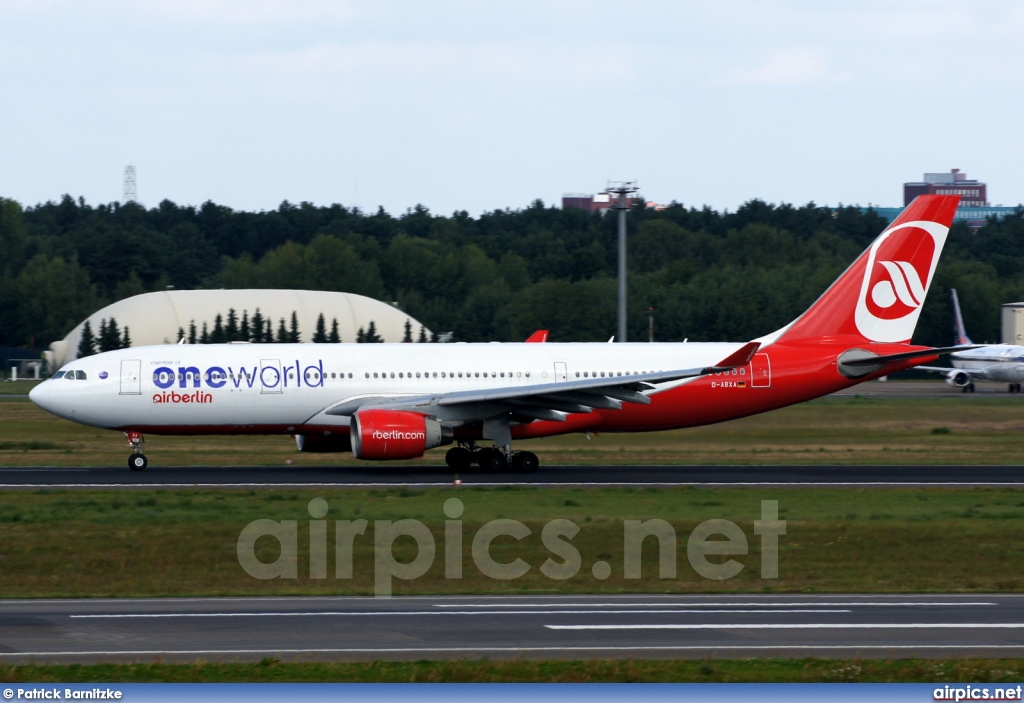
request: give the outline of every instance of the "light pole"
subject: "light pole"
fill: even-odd
[[[629,200],[628,196],[637,192],[638,188],[636,181],[609,181],[607,192],[619,195],[614,207],[618,212],[618,333],[616,341],[624,344],[627,340],[627,317],[626,312],[627,300],[626,237],[626,214],[629,207]]]

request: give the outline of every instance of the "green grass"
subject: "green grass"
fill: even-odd
[[[693,660],[595,660],[491,661],[328,663],[285,663],[272,658],[256,663],[214,663],[200,662],[185,664],[148,663],[134,664],[0,666],[0,683],[115,682],[241,682],[432,683],[437,682],[684,683],[810,683],[841,682],[884,683],[927,683],[936,682],[1016,684],[1024,677],[1024,659],[965,659],[951,660],[913,659],[883,660],[807,659]]]
[[[538,452],[544,464],[803,464],[1020,464],[1024,432],[1024,404],[1018,396],[968,398],[831,397],[717,425],[665,432],[596,435],[591,439],[576,435],[518,442],[515,447]],[[0,399],[0,466],[46,465],[67,466],[121,466],[127,454],[121,433],[81,426],[52,416],[24,399]],[[297,452],[294,441],[286,436],[252,437],[242,436],[170,437],[148,436],[147,453],[152,465],[283,465],[290,460],[296,467],[319,465],[351,465],[360,463],[349,454],[306,454]],[[445,448],[440,448],[409,464],[443,465]]]
[[[439,555],[444,555],[444,501],[453,496],[463,500],[463,579],[444,579],[444,558],[439,556],[427,573],[416,580],[394,582],[395,594],[649,592],[1024,592],[1024,489],[766,489],[742,488],[602,489],[466,488],[457,489],[313,490],[126,490],[9,492],[0,496],[0,592],[7,597],[180,596],[326,594],[373,594],[375,520],[421,520],[432,531]],[[236,543],[243,528],[255,519],[297,520],[297,578],[258,580],[239,566]],[[323,497],[330,507],[326,520],[368,519],[366,533],[355,541],[353,579],[334,578],[334,529],[329,525],[328,579],[308,579],[309,500]],[[734,521],[744,533],[750,553],[734,557],[745,567],[736,577],[721,581],[705,580],[690,567],[686,554],[689,535],[699,523],[716,517]],[[659,578],[656,540],[644,542],[642,579],[624,578],[623,520],[668,520],[677,535],[677,574],[671,579]],[[521,557],[532,568],[521,578],[502,582],[482,575],[471,558],[472,537],[488,520],[518,519],[532,530],[525,539],[498,538],[492,545],[492,558],[505,564]],[[582,569],[568,580],[551,580],[539,568],[551,556],[540,536],[549,520],[570,519],[580,530],[571,542],[581,555]],[[753,531],[753,522],[761,517],[761,500],[776,500],[788,531],[780,540],[779,579],[760,578],[760,539]],[[417,553],[415,541],[403,536],[394,542],[395,559],[408,563]],[[276,540],[264,537],[256,545],[261,561],[274,562],[280,552]],[[609,562],[613,573],[605,580],[594,579],[590,567],[599,560]]]

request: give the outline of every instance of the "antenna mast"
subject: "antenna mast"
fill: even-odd
[[[606,192],[618,195],[618,199],[612,207],[618,211],[618,333],[616,341],[624,344],[627,340],[627,320],[626,309],[627,303],[626,280],[626,214],[630,206],[628,197],[638,191],[638,185],[636,181],[609,181]]]
[[[124,203],[137,202],[136,174],[134,165],[130,164],[125,167],[124,174],[123,199]]]

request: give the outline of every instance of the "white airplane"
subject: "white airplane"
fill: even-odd
[[[952,386],[962,388],[965,393],[975,393],[975,381],[991,381],[1008,383],[1008,392],[1013,393],[1021,393],[1024,380],[1024,346],[1004,344],[977,345],[970,349],[951,353],[950,360],[953,368],[924,366],[919,369],[945,374],[947,383]],[[966,333],[959,304],[956,289],[951,289],[954,318],[954,340],[957,345],[974,345]]]
[[[747,343],[690,343],[276,344],[166,345],[116,350],[72,361],[29,394],[33,402],[57,416],[88,425],[124,431],[133,450],[128,467],[144,470],[143,433],[162,435],[237,434],[292,434],[300,451],[351,451],[357,458],[388,461],[421,457],[427,449],[455,443],[445,457],[450,468],[464,470],[474,463],[486,469],[532,471],[540,464],[535,453],[512,450],[512,441],[570,433],[657,431],[715,423],[799,403],[935,359],[948,351],[909,344],[960,197],[927,195],[917,198],[804,314],[778,331]]]

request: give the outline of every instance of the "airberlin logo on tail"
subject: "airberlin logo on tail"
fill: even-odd
[[[885,270],[882,279],[870,286],[870,296],[868,300],[868,309],[876,316],[883,319],[896,319],[904,317],[923,305],[925,289],[917,271],[908,261],[878,261],[875,266]]]
[[[904,342],[911,338],[940,253],[949,228],[934,222],[916,221],[899,225],[885,232],[871,247],[855,314],[857,329],[864,337],[877,342]]]

